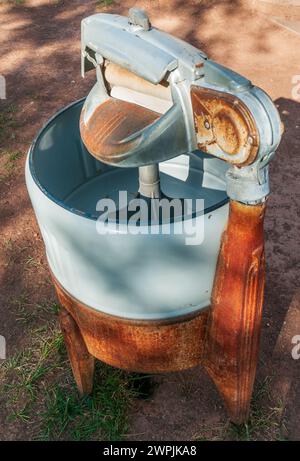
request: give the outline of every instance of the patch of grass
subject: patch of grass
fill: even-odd
[[[11,252],[13,249],[13,243],[14,243],[12,239],[10,238],[6,238],[8,239],[4,239],[2,242],[3,247],[6,252]]]
[[[15,171],[15,170],[18,165],[17,160],[23,156],[23,152],[19,151],[1,151],[1,163],[3,174],[0,175],[0,180],[6,180],[10,178]],[[1,136],[1,129],[0,131],[0,138]]]
[[[94,387],[93,392],[91,396],[80,398],[75,387],[71,391],[65,389],[61,386],[57,385],[48,391],[46,406],[46,410],[43,415],[43,427],[38,438],[44,440],[58,440],[62,438],[70,440],[89,440],[93,438],[98,438],[100,433],[101,439],[112,441],[121,440],[127,429],[127,410],[130,404],[131,400],[136,394],[131,385],[131,375],[125,373],[120,370],[114,369],[103,364],[97,363],[96,367]]]
[[[15,411],[13,410],[9,416],[8,420],[12,422],[16,420],[20,420],[24,422],[26,422],[30,420],[30,417],[27,411],[26,405],[25,407],[19,410]]]
[[[11,298],[10,301],[12,305],[16,307],[16,321],[20,322],[25,325],[29,325],[36,321],[46,321],[49,319],[49,315],[58,314],[59,310],[59,305],[56,303],[49,300],[39,303],[33,303],[31,295],[28,293],[22,293],[20,296]]]
[[[0,143],[7,139],[8,135],[8,130],[17,127],[17,123],[15,119],[15,114],[18,108],[14,105],[9,105],[0,111]]]
[[[0,4],[3,3],[12,3],[18,5],[23,5],[25,2],[25,0],[0,0]]]
[[[201,434],[196,434],[195,439],[203,441],[206,440],[220,441],[225,440],[245,441],[266,440],[283,440],[282,432],[285,430],[284,424],[281,420],[282,414],[282,406],[279,401],[276,405],[272,403],[270,392],[272,377],[267,377],[254,391],[251,403],[249,420],[246,424],[236,425],[228,421],[210,427],[206,427]]]
[[[30,346],[1,364],[2,391],[6,393],[8,406],[12,409],[8,417],[9,421],[19,418],[23,420],[29,418],[29,411],[37,398],[39,385],[48,372],[58,366],[58,355],[62,348],[63,342],[62,333],[58,330],[52,330],[46,335],[39,334],[39,330],[32,335],[34,339]]]
[[[226,434],[228,426],[228,423],[224,423],[220,422],[222,423],[210,425],[205,426],[201,432],[196,434],[194,437],[195,440],[200,441],[221,441],[226,440]]]
[[[89,396],[80,398],[76,388],[67,356],[62,335],[57,325],[57,321],[48,321],[40,327],[40,318],[32,326],[32,318],[28,319],[25,312],[30,304],[30,297],[24,294],[15,301],[23,316],[19,320],[24,321],[25,330],[24,335],[27,346],[19,353],[12,356],[0,365],[0,395],[5,395],[5,399],[7,415],[7,424],[19,425],[32,428],[32,438],[40,440],[88,440],[92,439],[111,440],[121,440],[127,431],[127,412],[133,398],[142,392],[143,384],[138,384],[139,379],[144,380],[143,376],[129,374],[101,363],[96,364],[95,376],[93,393]],[[58,306],[45,302],[42,306],[48,311],[57,311]],[[33,308],[39,310],[38,305]]]
[[[99,7],[106,7],[111,5],[115,3],[115,0],[97,0],[96,2],[96,6]]]
[[[244,441],[255,440],[259,437],[267,437],[274,435],[278,438],[280,431],[280,421],[282,413],[282,406],[280,402],[272,405],[271,402],[270,390],[272,379],[271,377],[267,377],[254,392],[251,404],[249,421],[245,424],[239,426],[232,424],[228,427],[228,434],[233,436],[238,440]],[[269,405],[265,406],[267,402]]]
[[[28,267],[38,268],[41,267],[41,262],[36,259],[32,257],[28,257],[25,262],[25,265]]]

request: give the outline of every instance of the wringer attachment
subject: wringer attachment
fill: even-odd
[[[226,175],[228,196],[233,200],[247,204],[262,203],[269,192],[268,164],[279,143],[281,134],[281,124],[277,110],[268,96],[244,77],[208,59],[202,51],[151,26],[149,19],[143,10],[132,8],[128,19],[119,15],[98,14],[82,20],[82,75],[95,66],[97,75],[97,81],[87,98],[81,114],[80,130],[83,141],[89,152],[102,162],[121,167],[140,167],[140,193],[147,197],[159,197],[159,182],[158,163],[199,149],[232,165]]]

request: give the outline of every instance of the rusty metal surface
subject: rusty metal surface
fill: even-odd
[[[88,394],[92,391],[94,370],[94,357],[90,355],[88,351],[77,324],[76,323],[73,318],[65,309],[61,308],[59,314],[60,325],[64,336],[64,339],[73,373],[80,395]]]
[[[240,166],[253,163],[257,155],[259,143],[259,135],[253,118],[244,103],[236,97],[230,94],[204,88],[193,86],[191,88],[191,96],[198,147],[206,153],[211,154],[228,162]]]
[[[96,109],[86,125],[84,122],[83,113],[81,114],[80,123],[80,132],[83,142],[90,153],[99,160],[108,163],[118,163],[122,158],[122,154],[126,155],[126,153],[132,149],[135,144],[136,140],[127,139],[129,136],[133,136],[145,128],[150,125],[160,117],[158,113],[132,103],[116,99],[110,98]]]
[[[131,371],[150,373],[167,372],[181,370],[196,366],[202,361],[204,350],[206,326],[209,309],[200,313],[163,321],[135,321],[112,316],[98,312],[81,303],[69,294],[52,275],[53,280],[60,303],[72,316],[76,322],[90,354],[108,364]]]
[[[250,401],[254,382],[258,357],[265,274],[263,222],[264,222],[265,204],[261,204],[249,206],[231,200],[228,225],[223,235],[213,289],[207,339],[207,346],[204,365],[218,388],[225,401],[231,420],[237,423],[243,423],[248,419]]]

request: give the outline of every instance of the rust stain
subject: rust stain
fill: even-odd
[[[237,154],[242,143],[241,135],[239,130],[235,122],[235,120],[229,112],[227,112],[223,109],[217,113],[213,121],[213,132],[215,137],[218,141],[219,146],[226,152],[231,155]]]
[[[204,364],[206,369],[217,386],[225,401],[231,420],[239,424],[245,422],[248,417],[250,401],[254,382],[259,351],[259,341],[263,298],[265,265],[264,260],[264,240],[263,227],[265,204],[260,204],[251,206],[231,201],[229,219],[228,224],[223,236],[214,283],[209,321]]]
[[[191,87],[191,95],[195,126],[197,137],[198,147],[205,152],[213,155],[231,163],[241,166],[252,163],[255,159],[257,155],[259,142],[259,136],[255,122],[251,114],[245,104],[235,96],[209,89],[193,86]]]
[[[201,361],[203,356],[206,327],[209,309],[190,315],[163,321],[143,321],[123,319],[96,311],[81,303],[69,294],[59,283],[56,279],[52,276],[58,296],[60,302],[73,317],[79,328],[88,350],[91,355],[113,366],[131,371],[142,372],[158,372],[177,371],[198,365]]]
[[[92,390],[93,385],[94,363],[94,357],[89,354],[85,343],[78,326],[73,317],[69,313],[68,311],[62,308],[59,313],[60,323],[68,353],[73,373],[80,395],[89,394]]]
[[[126,139],[150,125],[160,117],[160,114],[135,104],[112,98],[110,98],[98,107],[91,116],[87,124],[84,123],[83,114],[81,114],[80,123],[80,131],[83,142],[90,153],[99,160],[105,163],[118,163],[122,158],[122,154],[125,155],[134,146],[134,141]]]

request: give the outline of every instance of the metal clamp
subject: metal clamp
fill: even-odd
[[[129,9],[129,23],[133,25],[139,26],[146,31],[150,30],[151,28],[151,24],[148,16],[146,12],[142,9],[133,7],[134,8]]]

